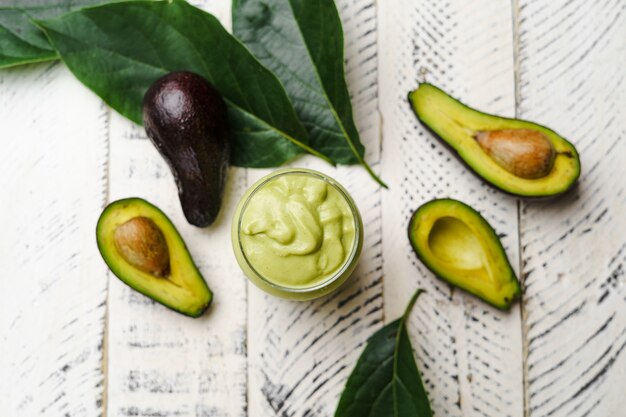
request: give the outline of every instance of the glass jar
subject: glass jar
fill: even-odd
[[[302,168],[289,168],[275,171],[259,180],[246,191],[237,206],[232,223],[232,244],[237,261],[248,278],[258,287],[270,294],[292,300],[308,300],[324,296],[335,290],[348,279],[356,267],[363,246],[363,227],[360,214],[351,196],[338,182],[321,172]]]

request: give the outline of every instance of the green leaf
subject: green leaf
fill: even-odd
[[[310,134],[311,146],[329,156],[335,161],[342,164],[361,163],[378,183],[385,186],[363,159],[364,149],[354,122],[351,104],[344,73],[344,42],[341,22],[334,0],[233,0],[233,27],[235,35],[244,42],[261,61],[278,76],[285,87],[294,104],[297,113]]]
[[[31,19],[50,19],[83,7],[104,3],[105,0],[5,0],[0,7],[0,68],[35,62],[58,59],[57,53],[49,43],[43,32],[33,23]]]
[[[414,359],[413,351],[406,327],[408,316],[417,298],[422,291],[418,290],[410,301],[403,316],[384,327],[372,336],[349,378],[335,413],[335,417],[432,417],[430,405]]]
[[[151,2],[125,2],[82,9],[53,20],[38,21],[65,63],[78,79],[95,92],[112,107],[135,122],[141,123],[142,102],[145,91],[155,80],[172,71],[188,70],[203,75],[221,92],[229,108],[229,118],[234,135],[233,164],[248,167],[268,167],[280,165],[305,151],[329,160],[310,147],[307,133],[301,124],[280,81],[268,70],[236,39],[227,32],[215,17],[180,0]]]

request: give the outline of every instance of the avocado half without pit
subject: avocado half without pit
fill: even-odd
[[[212,300],[212,293],[195,265],[181,236],[167,216],[159,209],[145,200],[137,198],[130,198],[116,201],[107,206],[100,217],[97,226],[97,242],[100,253],[111,271],[122,281],[134,289],[171,309],[191,317],[198,317],[206,310]]]
[[[460,201],[449,199],[438,199],[427,203],[418,208],[411,218],[408,231],[411,244],[418,257],[435,275],[453,285],[471,293],[488,303],[500,309],[508,309],[521,294],[520,284],[509,262],[503,247],[493,228],[477,211]]]
[[[546,197],[561,194],[568,190],[574,185],[580,174],[580,162],[578,154],[574,146],[564,138],[548,128],[532,122],[495,116],[475,110],[453,98],[437,87],[425,83],[409,94],[409,99],[418,118],[422,122],[442,140],[456,151],[460,157],[474,172],[487,182],[504,191],[515,195],[527,197]]]

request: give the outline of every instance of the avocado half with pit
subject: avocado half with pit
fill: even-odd
[[[451,199],[439,199],[428,202],[417,209],[410,220],[408,233],[411,244],[418,257],[435,275],[453,285],[475,295],[486,302],[500,309],[508,309],[521,294],[520,284],[509,262],[504,249],[493,228],[476,210],[459,201]]]
[[[580,161],[576,148],[564,138],[549,128],[532,122],[495,116],[478,111],[465,105],[431,84],[423,83],[415,90],[409,94],[409,99],[419,120],[435,133],[438,137],[455,150],[463,161],[480,177],[497,188],[512,194],[525,197],[547,197],[564,193],[574,185],[580,174]]]
[[[180,234],[166,215],[155,206],[140,198],[130,198],[116,201],[107,206],[99,218],[96,231],[98,248],[104,260],[112,272],[122,281],[132,288],[173,310],[192,317],[199,317],[208,307],[212,300],[212,293],[195,264]]]

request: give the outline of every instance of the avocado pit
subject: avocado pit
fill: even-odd
[[[150,218],[139,216],[129,220],[117,227],[114,233],[114,242],[117,250],[124,260],[134,267],[142,271],[150,274],[156,277],[164,278],[170,276],[170,259],[168,247],[163,233],[157,225]]]
[[[535,130],[523,128],[519,129],[508,129],[477,132],[474,137],[482,149],[499,165],[516,176],[527,179],[535,179],[545,177],[550,173],[553,167],[556,153],[550,140],[541,132]]]

